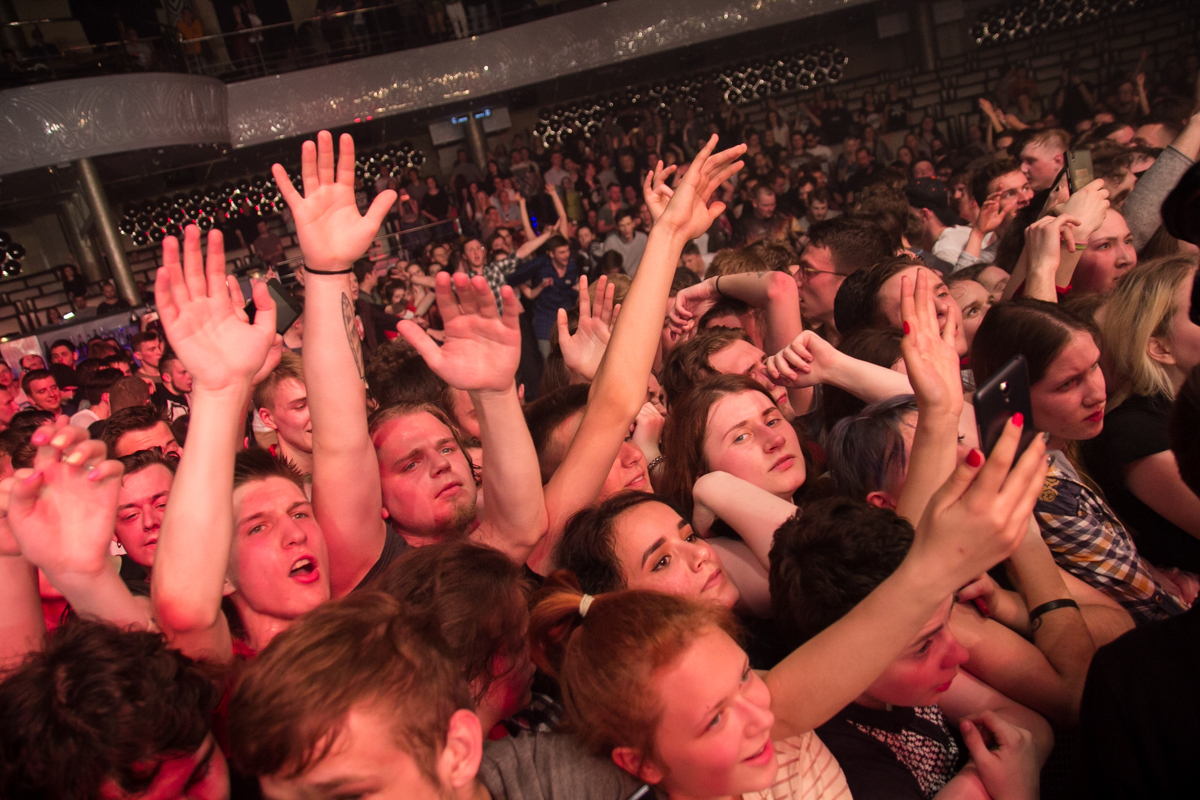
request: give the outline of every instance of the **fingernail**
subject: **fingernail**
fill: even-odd
[[[49,434],[42,430],[37,430],[31,439],[31,443],[37,446],[45,445],[49,439]]]
[[[63,447],[68,443],[69,437],[65,432],[61,432],[52,438],[51,443],[54,447]]]
[[[33,484],[39,480],[42,475],[42,470],[36,470],[28,476],[25,480],[25,484],[29,486]]]
[[[1024,417],[1022,412],[1016,412],[1012,417],[1012,422],[1014,426],[1019,427],[1023,427],[1024,421]]]
[[[84,458],[84,453],[77,451],[71,453],[64,459],[65,463],[75,466],[83,462]]]
[[[966,458],[967,464],[973,468],[978,467],[983,463],[983,455],[979,450],[972,448],[969,452]]]
[[[972,722],[967,719],[962,720],[960,725],[962,729],[967,730],[973,729],[974,727]]]
[[[903,331],[905,335],[909,334],[911,331],[911,327],[909,322],[905,321],[903,323]]]

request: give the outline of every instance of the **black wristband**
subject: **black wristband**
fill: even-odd
[[[352,265],[350,268],[342,270],[330,271],[315,270],[308,267],[307,265],[302,268],[308,273],[320,275],[341,275],[348,274],[354,271],[354,267]]]
[[[725,297],[721,291],[719,285],[720,277],[722,276],[717,276],[715,280],[715,289],[719,297]]]
[[[1062,608],[1072,608],[1079,609],[1079,604],[1073,599],[1065,598],[1051,601],[1038,606],[1029,611],[1029,617],[1031,624],[1035,629],[1039,624],[1039,618],[1045,614],[1051,611]]]

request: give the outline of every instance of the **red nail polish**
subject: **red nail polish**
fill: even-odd
[[[903,331],[905,335],[909,334],[911,331],[911,327],[908,321],[903,321]]]
[[[967,464],[972,467],[979,467],[983,462],[983,454],[975,448],[971,449],[966,458]]]
[[[1012,423],[1017,427],[1023,427],[1024,421],[1024,417],[1022,412],[1016,412],[1012,417]]]

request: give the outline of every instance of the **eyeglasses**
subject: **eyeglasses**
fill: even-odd
[[[801,265],[800,270],[804,275],[809,276],[817,274],[824,274],[839,275],[838,271],[830,270],[821,270],[805,265]]]

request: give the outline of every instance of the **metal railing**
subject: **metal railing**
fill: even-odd
[[[98,44],[63,48],[30,46],[18,53],[17,64],[0,78],[0,85],[10,86],[91,75],[143,71],[175,71],[209,76],[232,82],[405,50],[472,36],[599,4],[602,0],[553,0],[544,3],[529,0],[397,0],[291,21],[252,25],[249,16],[236,17],[237,30],[184,39],[177,27],[162,26],[159,35]],[[37,25],[72,20],[46,19],[7,23],[30,33]]]

